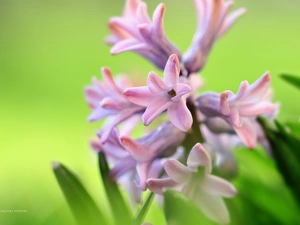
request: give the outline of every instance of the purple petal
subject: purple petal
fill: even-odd
[[[146,182],[148,178],[148,174],[149,168],[151,164],[151,162],[147,162],[143,163],[140,163],[138,164],[136,170],[137,168],[137,172],[140,180],[140,184],[139,185],[142,191],[145,191],[147,187]]]
[[[153,23],[153,29],[155,33],[160,35],[163,34],[164,34],[164,22],[163,24],[164,15],[166,8],[164,4],[162,3],[156,7],[156,8],[153,14],[153,19],[152,17]]]
[[[168,108],[173,103],[166,97],[156,97],[151,101],[143,115],[142,118],[144,125],[147,126],[160,114]]]
[[[212,169],[212,166],[210,157],[208,153],[200,143],[197,143],[192,149],[188,157],[187,162],[188,167],[194,170],[197,170],[197,167],[202,166],[206,168],[206,173],[211,173]]]
[[[145,148],[141,145],[129,137],[125,136],[121,136],[120,139],[121,143],[124,147],[134,159],[140,162],[144,162],[149,160],[153,157],[153,153],[150,150]]]
[[[122,109],[122,104],[121,104],[114,99],[110,97],[107,97],[103,99],[100,103],[101,107],[108,110],[118,110]]]
[[[173,123],[172,124],[181,130],[185,132],[186,132],[191,128],[193,120],[191,113],[187,107],[184,99],[182,99],[177,102],[170,105],[167,112],[169,120]]]
[[[156,95],[161,94],[169,90],[170,88],[170,87],[166,85],[162,79],[154,72],[150,72],[147,79],[147,85],[150,91],[153,95]]]
[[[108,116],[113,115],[117,112],[115,111],[104,109],[102,107],[98,107],[89,115],[88,120],[89,122],[93,122],[99,120],[100,120]]]
[[[149,17],[147,8],[147,4],[144,2],[140,2],[138,6],[137,12],[137,16],[139,21],[139,23],[149,23],[149,24],[151,23],[151,19]]]
[[[229,119],[230,124],[236,127],[241,127],[243,123],[243,122],[240,115],[240,111],[236,108],[231,108],[230,112]]]
[[[150,89],[146,86],[141,86],[143,87],[128,88],[124,90],[123,95],[131,102],[138,105],[142,106],[147,107],[154,97],[149,90]]]
[[[157,179],[156,179],[151,178],[146,181],[147,187],[149,189],[153,192],[160,195],[163,195],[164,190],[168,187],[172,187],[176,185],[176,182],[169,178]]]
[[[118,178],[129,171],[130,169],[134,169],[135,171],[136,162],[129,154],[127,157],[120,160],[110,171],[109,175],[112,179],[116,179]]]
[[[180,65],[178,57],[174,54],[172,54],[169,58],[166,64],[164,71],[164,82],[168,85],[174,85],[178,83],[178,81],[180,70]]]
[[[112,55],[116,55],[126,51],[130,51],[145,50],[149,50],[149,48],[147,44],[145,43],[141,43],[139,40],[135,39],[126,39],[124,40],[119,42],[114,45],[110,52]]]
[[[223,179],[213,175],[207,175],[203,182],[201,187],[207,192],[213,195],[216,195],[231,198],[235,196],[237,192],[237,191],[233,185],[227,181]]]
[[[117,85],[115,83],[113,79],[113,77],[110,69],[106,67],[105,67],[101,69],[101,72],[103,77],[104,83],[110,91],[118,93],[121,93],[121,91]]]
[[[177,183],[182,183],[186,182],[194,171],[184,165],[178,161],[173,159],[169,159],[165,161],[164,165],[163,165],[166,172],[172,180],[173,180]]]
[[[244,8],[240,8],[229,15],[227,16],[218,34],[218,37],[221,37],[223,35],[230,29],[240,16],[242,16],[246,11],[246,9]]]

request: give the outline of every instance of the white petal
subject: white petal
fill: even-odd
[[[188,167],[194,170],[196,170],[198,166],[203,166],[206,168],[206,172],[209,173],[211,173],[212,169],[211,161],[210,157],[208,153],[202,145],[203,144],[197,143],[192,149],[188,157],[187,162]]]
[[[201,185],[202,188],[207,192],[213,195],[216,195],[230,198],[235,196],[237,192],[237,191],[233,185],[227,181],[223,179],[213,175],[207,175],[203,181],[203,182]]]
[[[169,177],[177,183],[182,183],[188,180],[190,176],[193,171],[179,162],[179,161],[172,159],[168,159],[164,164],[164,168]]]

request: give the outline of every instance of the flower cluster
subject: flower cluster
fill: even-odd
[[[229,223],[229,214],[222,197],[234,197],[237,192],[233,185],[224,179],[211,174],[213,167],[218,169],[224,176],[235,174],[237,166],[231,151],[240,144],[254,150],[258,143],[268,147],[268,143],[264,137],[262,130],[256,120],[257,116],[265,116],[273,119],[277,114],[279,106],[271,102],[270,86],[271,78],[268,72],[251,85],[246,81],[242,82],[236,94],[227,90],[221,93],[207,92],[199,94],[202,84],[197,73],[204,67],[209,53],[216,40],[226,33],[240,16],[246,11],[242,8],[237,10],[228,15],[229,10],[234,2],[221,0],[194,0],[198,21],[197,29],[189,48],[182,56],[178,48],[168,40],[164,31],[163,19],[166,8],[164,4],[158,5],[153,14],[152,21],[149,17],[146,3],[140,0],[127,0],[123,16],[119,17],[114,17],[109,20],[109,28],[112,34],[105,41],[112,46],[111,53],[115,55],[126,51],[134,51],[151,62],[164,72],[162,77],[154,71],[149,72],[145,86],[133,87],[126,76],[113,77],[109,68],[102,68],[102,82],[93,77],[92,86],[85,88],[85,95],[92,112],[88,118],[90,122],[106,119],[101,129],[97,132],[98,140],[91,141],[91,147],[97,152],[101,151],[105,154],[111,166],[110,177],[116,180],[126,188],[134,204],[140,203],[142,192],[148,189],[159,195],[163,195],[165,188],[171,188],[176,189],[195,201],[201,210],[212,220],[222,223]],[[140,138],[133,138],[131,134],[141,120],[146,127],[158,117],[162,117],[160,121],[168,120],[153,130],[146,129],[140,133]],[[162,116],[166,114],[167,118]]]

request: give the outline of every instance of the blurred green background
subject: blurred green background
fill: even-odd
[[[94,137],[94,133],[100,123],[88,124],[86,118],[89,112],[83,97],[83,87],[90,84],[90,78],[94,75],[99,76],[101,66],[109,66],[114,74],[122,72],[139,76],[141,84],[150,70],[158,70],[149,63],[133,53],[125,53],[114,57],[109,54],[110,47],[103,43],[104,36],[108,36],[107,21],[111,16],[120,15],[123,8],[124,0],[0,0],[0,98],[1,102],[0,171],[0,210],[23,209],[28,213],[0,213],[0,225],[21,224],[74,224],[72,216],[65,202],[51,169],[51,160],[57,160],[62,162],[78,174],[88,190],[103,210],[108,210],[97,169],[96,157],[88,147],[88,140]],[[244,6],[249,10],[225,37],[218,41],[210,55],[207,65],[201,73],[206,82],[205,90],[221,91],[228,89],[236,91],[241,81],[246,79],[252,82],[269,69],[272,76],[275,101],[280,102],[282,108],[279,117],[281,121],[295,121],[299,119],[299,94],[297,90],[280,80],[277,75],[283,72],[300,75],[300,2],[296,0],[236,0],[235,7]],[[275,214],[284,214],[281,221],[287,220],[285,224],[294,224],[287,219],[296,215],[293,200],[275,169],[272,160],[260,153],[238,153],[241,161],[241,173],[250,174],[259,181],[251,193],[265,208]],[[168,37],[183,50],[188,47],[195,29],[195,15],[192,0],[165,0],[167,10],[165,18],[165,27]],[[156,204],[151,210],[147,221],[163,225],[163,217]],[[160,0],[147,1],[150,15]],[[281,203],[273,194],[281,195]],[[267,188],[271,188],[275,192],[269,192]],[[287,211],[286,206],[293,208]]]

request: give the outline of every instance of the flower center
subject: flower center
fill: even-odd
[[[171,89],[168,93],[171,97],[175,97],[176,95],[176,91],[173,89]]]

